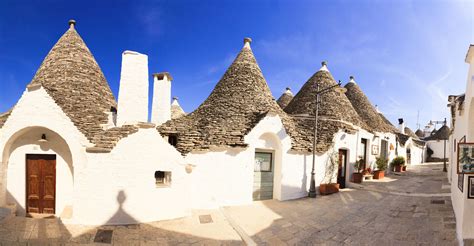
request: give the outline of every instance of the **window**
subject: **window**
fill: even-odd
[[[171,172],[169,171],[155,171],[154,177],[155,175],[155,181],[156,187],[169,187],[171,184]]]
[[[177,145],[177,142],[178,140],[176,135],[169,135],[168,137],[168,141],[170,145],[175,146]]]
[[[271,172],[272,170],[272,153],[258,152],[256,152],[255,155],[255,162],[254,171],[257,172]]]

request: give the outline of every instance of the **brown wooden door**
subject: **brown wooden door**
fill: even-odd
[[[27,193],[26,201],[27,213],[34,213],[55,214],[55,199],[56,159],[56,155],[38,155],[28,154],[26,157],[26,195]]]
[[[338,171],[337,182],[340,186],[340,188],[345,188],[345,183],[346,173],[347,151],[342,149],[339,149]]]

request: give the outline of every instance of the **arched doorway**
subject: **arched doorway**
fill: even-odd
[[[52,214],[59,216],[65,212],[72,213],[74,169],[72,155],[68,144],[59,134],[45,127],[27,127],[11,135],[3,146],[2,159],[3,164],[1,169],[4,182],[1,191],[7,204],[15,204],[17,216],[23,216],[29,213],[39,213]]]

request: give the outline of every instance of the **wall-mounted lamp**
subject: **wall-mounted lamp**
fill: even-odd
[[[38,142],[43,143],[45,143],[49,141],[46,139],[46,135],[44,134],[43,133],[40,140],[38,140]]]

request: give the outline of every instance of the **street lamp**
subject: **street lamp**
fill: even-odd
[[[339,80],[339,83],[335,85],[324,88],[320,90],[319,84],[317,84],[316,91],[316,106],[314,118],[314,132],[312,152],[312,168],[311,175],[310,188],[308,194],[309,198],[316,198],[315,173],[315,156],[316,152],[317,132],[318,115],[319,111],[319,104],[321,101],[320,95],[324,94],[334,89],[336,92],[341,93],[345,93],[346,89],[347,88],[341,87],[341,83]],[[325,66],[327,62],[322,62],[322,65]]]

